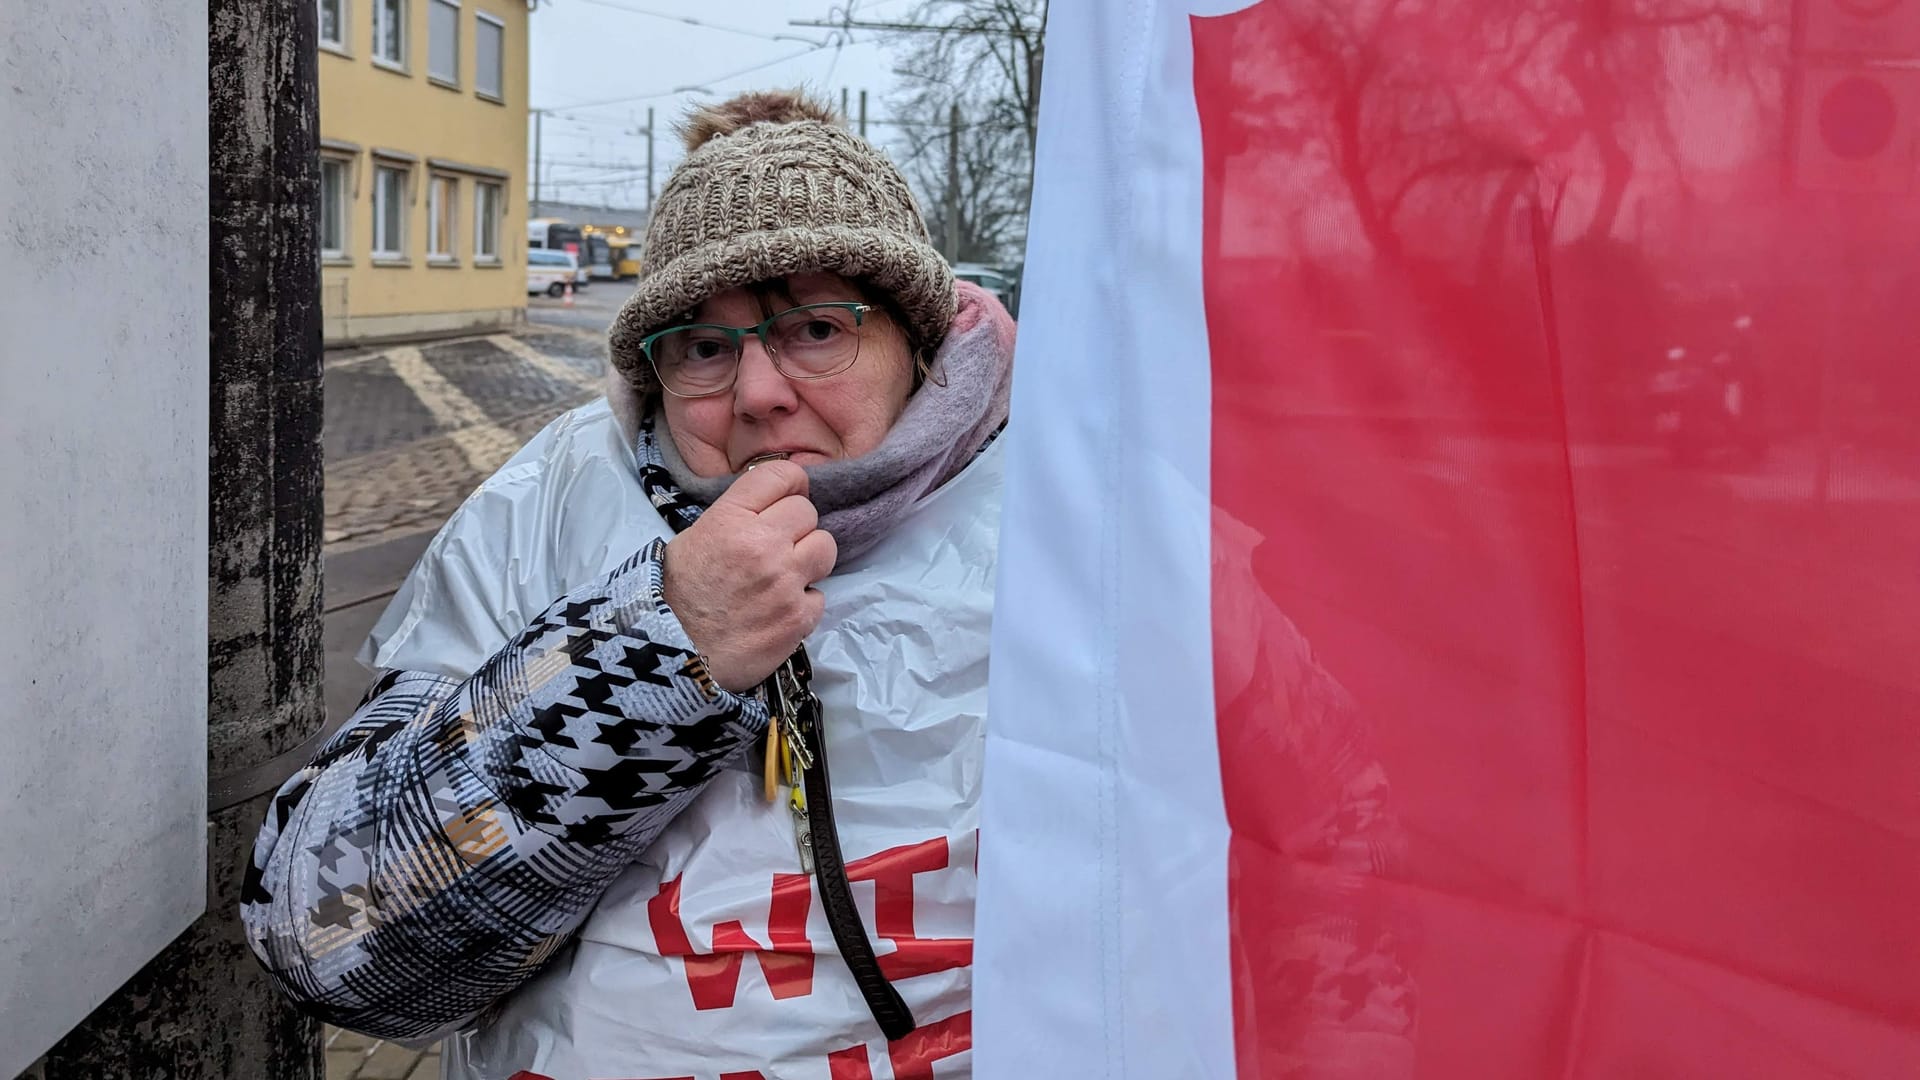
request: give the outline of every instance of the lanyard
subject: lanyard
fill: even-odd
[[[803,645],[759,689],[770,713],[764,781],[769,802],[776,800],[780,773],[790,786],[789,809],[795,820],[796,841],[803,869],[815,875],[827,920],[837,946],[878,1025],[889,1040],[898,1040],[917,1026],[908,1007],[881,970],[851,892],[835,824],[819,702],[809,689],[813,670]]]

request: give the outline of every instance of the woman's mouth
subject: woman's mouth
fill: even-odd
[[[792,455],[788,451],[773,451],[757,455],[746,462],[742,471],[749,471],[756,466],[763,463],[776,460],[786,460]]]

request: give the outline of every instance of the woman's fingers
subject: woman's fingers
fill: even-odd
[[[809,489],[808,477],[801,467],[789,461],[779,460],[765,462],[739,477],[714,503],[713,509],[741,510],[751,513],[761,512],[790,496],[806,494]]]
[[[787,495],[759,513],[759,520],[775,529],[778,535],[790,543],[796,543],[817,529],[819,517],[817,510],[809,499],[802,495]]]
[[[815,529],[803,537],[795,546],[795,554],[800,569],[808,583],[815,583],[827,577],[832,571],[837,561],[837,544],[831,535],[823,530]]]

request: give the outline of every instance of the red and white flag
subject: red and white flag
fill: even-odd
[[[1913,3],[1614,0],[1263,0],[1257,3],[1061,0],[1052,13],[999,574],[975,970],[975,1074],[985,1077],[1894,1077],[1920,1074],[1920,356],[1912,326],[1920,296],[1920,101],[1902,60]],[[1828,49],[1885,16],[1876,57]],[[1851,35],[1813,34],[1825,11]]]

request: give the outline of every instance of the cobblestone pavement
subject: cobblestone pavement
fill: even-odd
[[[438,1046],[428,1051],[409,1050],[396,1044],[380,1042],[342,1029],[327,1028],[325,1039],[325,1080],[440,1080],[440,1053]]]
[[[604,367],[604,344],[599,336],[580,331],[536,327],[527,331],[329,356],[325,372],[325,543],[330,554],[439,526],[475,486],[556,415],[599,395]]]
[[[323,445],[326,457],[325,542],[330,554],[437,527],[473,488],[555,415],[599,395],[605,362],[605,330],[632,289],[628,283],[600,282],[579,292],[573,305],[543,297],[529,298],[529,327],[517,333],[469,337],[434,343],[329,353],[326,359]]]

